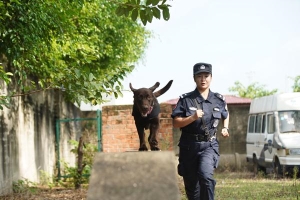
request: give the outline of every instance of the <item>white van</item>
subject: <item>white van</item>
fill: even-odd
[[[296,166],[300,168],[300,92],[293,93],[278,94],[254,99],[251,102],[248,121],[248,125],[246,142],[247,160],[249,162],[253,162],[253,168],[255,174],[259,168],[265,172],[267,168],[273,168],[275,175],[278,177],[284,176],[288,172]]]

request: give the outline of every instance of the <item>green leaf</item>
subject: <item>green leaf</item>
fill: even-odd
[[[151,23],[153,18],[153,14],[149,14],[148,16],[147,14],[147,20],[150,24]]]
[[[156,6],[162,10],[166,7],[168,6],[164,5],[161,4],[161,5]]]
[[[44,85],[43,81],[38,81],[38,83],[43,89]]]
[[[131,11],[135,8],[131,5],[127,5],[126,10],[130,12]]]
[[[151,23],[153,18],[153,13],[150,8],[147,8],[146,13],[147,17],[147,21]]]
[[[129,11],[126,7],[124,10],[124,14],[127,18],[129,15],[130,9]]]
[[[160,0],[152,0],[152,5],[155,6],[159,3]]]
[[[134,5],[136,5],[136,0],[130,0],[130,3]]]
[[[133,9],[131,16],[131,18],[133,21],[137,21],[136,20],[138,16],[138,9]]]
[[[144,26],[146,26],[147,22],[146,11],[145,10],[141,10],[140,13],[140,18]]]
[[[119,16],[122,16],[124,13],[124,8],[121,6],[120,6],[116,9],[115,13]]]
[[[89,75],[89,81],[93,81],[95,78],[95,77],[91,72]]]
[[[118,98],[118,93],[116,92],[114,92],[114,97],[117,98]]]
[[[120,91],[120,86],[116,86],[115,89],[115,90]]]
[[[79,78],[81,75],[81,71],[77,69],[75,69],[76,78]]]
[[[152,0],[146,0],[146,6],[149,6],[152,2]]]
[[[163,16],[164,20],[168,21],[170,19],[170,15],[168,7],[165,7],[163,10]]]
[[[145,14],[146,16],[150,14],[151,12],[152,14],[151,8],[147,7],[145,10],[146,13]]]
[[[161,15],[161,13],[159,9],[155,7],[152,7],[153,16],[157,18],[158,19],[160,19]]]

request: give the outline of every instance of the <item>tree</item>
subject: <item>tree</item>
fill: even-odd
[[[161,12],[164,20],[168,21],[170,17],[169,9],[170,5],[165,3],[168,0],[146,0],[141,2],[140,0],[128,0],[127,2],[119,4],[119,6],[116,10],[117,15],[122,16],[122,15],[127,16],[125,17],[129,16],[133,19],[132,20],[136,21],[138,17],[139,17],[144,25],[148,24],[147,23],[147,22],[151,23],[154,17],[158,19],[162,18],[161,17]]]
[[[247,87],[246,87],[243,85],[238,81],[234,82],[235,86],[229,88],[229,91],[233,92],[237,92],[240,97],[249,98],[253,99],[254,98],[271,95],[276,93],[277,91],[277,89],[276,89],[269,91],[264,88],[265,87],[264,85],[260,85],[256,82],[251,84]]]
[[[300,76],[296,76],[294,79],[294,84],[292,88],[293,88],[293,92],[300,92]]]
[[[122,86],[120,81],[134,69],[134,65],[143,55],[150,33],[139,23],[126,16],[118,17],[115,13],[118,7],[122,4],[105,0],[81,0],[75,1],[63,0],[55,1],[47,0],[43,1],[33,0],[29,1],[19,0],[6,0],[0,2],[0,63],[6,63],[6,69],[0,67],[0,77],[6,84],[10,84],[11,80],[15,81],[20,87],[20,91],[12,91],[0,97],[0,106],[7,104],[10,98],[18,95],[22,95],[42,90],[58,88],[64,90],[66,99],[72,102],[90,102],[94,104],[103,102],[103,95],[115,94],[115,96],[121,95]]]

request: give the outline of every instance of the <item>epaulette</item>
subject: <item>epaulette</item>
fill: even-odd
[[[194,91],[191,92],[182,94],[180,97],[180,98],[184,98],[190,96]]]
[[[223,101],[225,101],[225,97],[222,95],[218,93],[214,93],[216,94],[214,95]]]

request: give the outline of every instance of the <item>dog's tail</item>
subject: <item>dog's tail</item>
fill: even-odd
[[[172,84],[173,80],[170,80],[167,85],[158,91],[154,92],[154,96],[157,97],[161,96],[163,94],[167,91],[168,91]]]

